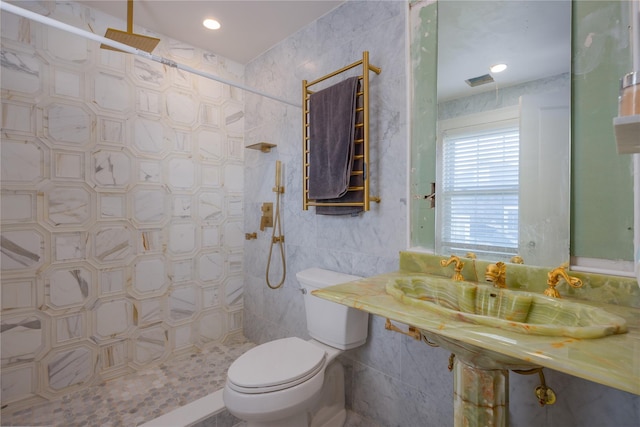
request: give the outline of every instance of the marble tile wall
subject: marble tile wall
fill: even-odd
[[[1,88],[2,102],[1,203],[2,331],[1,336],[2,404],[16,407],[74,392],[102,380],[117,377],[221,341],[226,335],[242,330],[244,173],[244,94],[228,86],[131,55],[100,49],[98,43],[3,12],[1,16]],[[126,28],[125,23],[86,6],[70,2],[19,2],[19,6],[101,35],[109,28]],[[244,66],[156,34],[162,41],[153,53],[242,83]]]
[[[314,266],[365,276],[398,269],[398,252],[407,247],[407,157],[408,145],[407,78],[409,62],[405,53],[408,27],[408,3],[401,1],[349,1],[247,64],[245,75],[249,84],[296,101],[301,100],[301,79],[312,80],[358,60],[363,50],[370,50],[371,63],[382,68],[382,74],[371,77],[372,115],[372,193],[381,196],[382,202],[358,217],[316,216],[312,209],[303,212],[301,189],[301,110],[247,94],[245,125],[246,145],[264,141],[279,145],[270,153],[248,152],[245,161],[246,206],[245,230],[258,232],[258,239],[249,242],[245,249],[244,332],[251,341],[259,343],[287,336],[308,337],[302,297],[295,279],[295,272]],[[447,368],[449,354],[442,349],[429,347],[412,339],[384,329],[384,318],[370,317],[368,342],[340,357],[347,371],[347,404],[354,412],[381,426],[436,426],[453,425],[453,377]],[[534,395],[537,378],[512,374],[510,378],[510,426],[636,426],[640,417],[640,399],[633,395],[550,370],[546,375],[548,385],[558,393],[558,403],[540,409]],[[287,276],[284,287],[276,291],[266,288],[265,273],[271,231],[259,232],[260,203],[275,201],[272,177],[277,159],[283,162],[286,189],[283,202],[283,222],[286,245]],[[276,281],[280,273],[277,257],[270,273]],[[411,2],[419,6],[432,2]]]
[[[383,69],[380,75],[371,74],[371,194],[381,196],[382,202],[356,217],[315,215],[314,208],[302,211],[301,150],[302,146],[301,109],[246,94],[245,138],[247,145],[263,141],[278,145],[269,154],[247,151],[245,175],[246,197],[245,230],[258,232],[258,238],[247,243],[245,249],[245,283],[244,300],[245,334],[251,341],[259,343],[286,336],[308,337],[302,296],[295,277],[296,272],[314,266],[357,275],[366,276],[398,269],[398,253],[407,246],[407,156],[408,138],[406,34],[408,3],[400,1],[349,1],[247,64],[245,75],[250,85],[275,93],[294,102],[301,102],[301,80],[311,81],[361,59],[363,50],[369,50],[371,63]],[[440,397],[452,393],[452,384],[445,381],[447,357],[441,350],[427,351],[421,346],[385,330],[384,319],[371,317],[367,345],[344,354],[343,361],[347,369],[347,401],[350,408],[379,425],[449,425],[452,418],[452,399]],[[271,230],[259,231],[260,203],[275,201],[273,178],[276,159],[282,161],[285,190],[282,204],[287,272],[285,285],[276,291],[266,288],[265,273]],[[271,271],[272,282],[277,282],[280,273],[279,258],[275,257]],[[435,369],[435,377],[425,375]]]

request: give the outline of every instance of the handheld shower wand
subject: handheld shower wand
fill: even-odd
[[[280,288],[284,283],[286,276],[286,264],[284,250],[284,235],[282,235],[281,227],[280,208],[280,196],[284,191],[284,187],[280,185],[281,179],[281,161],[277,160],[275,167],[275,186],[273,190],[276,194],[276,202],[273,227],[266,271],[266,282],[269,288],[274,289]],[[273,249],[273,246],[277,244],[279,245],[282,267],[282,278],[275,286],[270,281],[269,275]],[[278,235],[276,237],[276,230]]]

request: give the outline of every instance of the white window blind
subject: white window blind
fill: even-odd
[[[438,198],[441,204],[440,233],[440,246],[442,253],[465,253],[470,251],[489,259],[509,258],[518,253],[518,204],[519,158],[519,130],[517,122],[498,123],[488,130],[486,126],[474,129],[469,127],[443,133],[442,144],[441,192]]]

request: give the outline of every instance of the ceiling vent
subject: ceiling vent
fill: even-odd
[[[486,75],[483,75],[472,78],[465,80],[465,81],[469,86],[474,87],[494,82],[494,81],[493,77],[489,74],[484,74]]]

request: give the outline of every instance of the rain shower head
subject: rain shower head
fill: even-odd
[[[105,37],[130,46],[134,48],[142,50],[150,54],[160,41],[160,39],[148,36],[133,33],[133,0],[127,0],[127,32],[111,28],[108,28],[106,32]],[[107,45],[103,43],[100,47],[104,49],[112,50],[121,52],[121,50]]]
[[[151,53],[160,41],[160,39],[152,37],[119,30],[108,28],[105,37],[119,42],[144,51]],[[119,51],[122,52],[121,50],[101,43],[101,48],[109,50]]]

